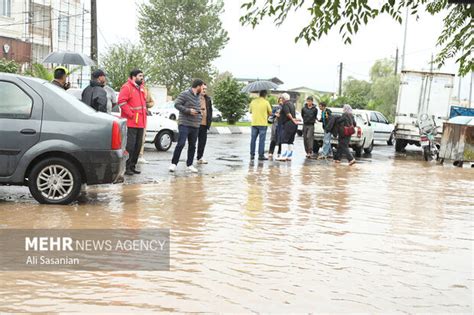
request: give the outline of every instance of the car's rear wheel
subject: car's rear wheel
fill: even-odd
[[[368,148],[364,148],[364,152],[367,154],[370,154],[372,152],[374,145],[374,141],[373,139],[369,147]]]
[[[77,167],[71,162],[62,158],[47,158],[34,165],[28,177],[28,183],[29,189],[32,195],[39,203],[46,204],[69,204],[77,199],[80,193],[82,182],[80,173]]]
[[[395,143],[395,151],[398,152],[404,152],[405,150],[406,145],[407,147],[407,142],[403,140],[397,140]]]
[[[173,137],[172,133],[169,131],[161,131],[157,136],[154,143],[157,150],[160,151],[166,151],[170,149],[172,145],[172,141]]]

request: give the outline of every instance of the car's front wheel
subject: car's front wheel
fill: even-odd
[[[159,133],[155,139],[155,146],[158,151],[166,151],[170,149],[172,145],[173,137],[172,133],[169,131],[163,131]]]
[[[77,167],[71,162],[62,158],[47,158],[34,165],[28,177],[28,183],[29,189],[32,195],[39,203],[46,204],[69,204],[77,199],[80,193],[82,182],[80,173]]]

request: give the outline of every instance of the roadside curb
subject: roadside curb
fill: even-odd
[[[228,126],[230,127],[212,127],[212,125],[208,132],[210,134],[249,134],[251,133],[251,129],[250,127]]]

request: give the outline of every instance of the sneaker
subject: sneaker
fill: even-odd
[[[255,158],[255,156],[251,156],[250,159],[252,162]]]
[[[288,161],[291,161],[292,159],[293,151],[292,151],[288,153],[286,157],[287,162]]]
[[[141,174],[141,171],[139,171],[134,168],[130,170],[135,174]]]
[[[169,168],[170,173],[171,172],[175,172],[177,167],[177,165],[175,164],[171,164]]]
[[[349,166],[351,166],[356,163],[356,160],[354,159],[349,162]]]
[[[132,176],[136,174],[134,172],[130,170],[126,170],[125,173],[125,175],[130,176]]]
[[[208,162],[207,161],[203,159],[200,159],[196,162],[199,164],[208,164]]]
[[[190,166],[188,166],[187,169],[188,172],[197,173],[198,173],[198,170],[192,165]]]
[[[145,159],[142,157],[141,156],[138,160],[138,163],[141,164],[149,164],[149,162]]]
[[[262,156],[258,158],[258,160],[263,161],[269,160],[268,159],[268,158],[264,156]]]
[[[268,159],[273,159],[273,154],[269,153],[268,155]]]
[[[320,160],[325,160],[328,158],[324,155],[320,155],[320,157],[319,155],[317,159]]]

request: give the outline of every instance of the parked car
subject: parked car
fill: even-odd
[[[80,193],[82,184],[90,185],[120,182],[125,170],[125,163],[128,156],[125,149],[126,141],[126,122],[110,115],[96,111],[61,89],[43,80],[24,76],[0,73],[0,185],[27,185],[32,195],[38,202],[48,204],[68,204],[76,200]]]
[[[147,123],[145,141],[147,143],[153,143],[158,151],[166,151],[170,149],[173,142],[177,142],[178,138],[178,127],[176,121],[166,118],[162,116],[156,112],[154,113],[149,111],[147,119]],[[67,92],[79,99],[81,98],[82,90],[80,89],[69,89]],[[116,117],[120,118],[120,110],[118,106],[114,106],[112,109],[112,114]]]
[[[296,117],[294,117],[298,120],[297,133],[298,136],[302,136],[303,134],[303,119],[301,113],[298,111],[296,111],[295,114]]]
[[[371,126],[374,131],[374,141],[384,141],[389,145],[393,145],[395,138],[394,129],[394,125],[389,122],[382,113],[377,111],[363,110],[357,110],[360,112],[366,112],[369,116]]]
[[[374,145],[374,130],[372,129],[368,114],[366,111],[353,110],[353,114],[356,122],[355,134],[351,136],[350,146],[355,152],[356,157],[360,157],[363,150],[366,154],[370,154],[372,152]],[[314,141],[313,152],[317,153],[322,146],[323,142],[324,133],[321,122],[317,121],[315,125],[314,137]],[[342,108],[330,108],[333,115],[340,116],[342,115]],[[333,147],[337,148],[338,143],[337,138],[333,137],[331,141]]]
[[[176,121],[178,119],[179,115],[179,111],[175,108],[174,103],[174,101],[170,101],[163,104],[158,104],[151,108],[150,110],[153,114],[154,115],[158,115],[162,117],[168,118],[168,119]]]
[[[168,151],[171,147],[173,142],[177,142],[179,135],[177,122],[159,115],[148,112],[147,119],[146,132],[145,139],[145,143],[153,143],[158,151]],[[118,106],[115,106],[112,111],[112,114],[120,118],[120,111]]]

